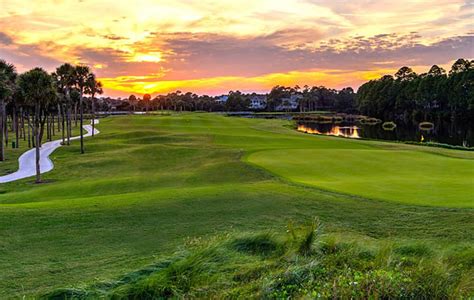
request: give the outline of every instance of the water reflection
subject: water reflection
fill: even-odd
[[[349,138],[362,138],[399,141],[429,142],[433,142],[470,147],[474,147],[474,129],[471,122],[461,123],[436,122],[432,128],[426,128],[420,129],[418,123],[405,123],[397,122],[397,127],[389,130],[383,128],[382,124],[363,124],[357,123],[343,122],[337,124],[333,123],[299,122],[297,127],[298,131],[313,134],[317,134],[335,136],[341,136]]]
[[[317,134],[335,136],[340,136],[350,138],[360,138],[359,133],[359,128],[356,126],[338,126],[336,125],[331,127],[329,131],[319,131],[318,129],[307,126],[303,124],[299,124],[297,130],[303,132],[313,134]]]

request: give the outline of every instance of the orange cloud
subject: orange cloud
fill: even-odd
[[[294,86],[297,85],[303,86],[324,85],[330,87],[339,88],[357,85],[368,80],[378,78],[385,74],[394,73],[395,70],[387,69],[377,69],[379,70],[361,71],[329,70],[295,71],[284,73],[275,73],[252,77],[230,76],[226,76],[185,80],[163,80],[158,76],[154,75],[150,76],[121,76],[113,78],[101,78],[102,83],[109,94],[121,95],[128,94],[164,94],[178,90],[195,92],[201,94],[209,94],[214,95],[233,90],[266,92],[276,85]]]

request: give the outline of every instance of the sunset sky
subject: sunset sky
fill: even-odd
[[[52,71],[63,62],[82,63],[91,66],[105,86],[108,96],[126,96],[132,93],[139,95],[144,93],[159,94],[177,90],[216,95],[233,90],[265,92],[275,85],[324,85],[334,88],[349,86],[356,88],[363,82],[394,71],[405,64],[422,73],[435,63],[447,67],[457,58],[474,58],[474,0],[441,0],[437,1],[411,0],[362,0],[358,1],[326,0],[213,0],[177,0],[173,1],[149,0],[69,0],[0,0],[0,57],[16,65],[20,72],[39,66]]]

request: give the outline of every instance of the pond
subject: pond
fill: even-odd
[[[396,128],[386,129],[383,128],[382,123],[372,124],[346,123],[348,122],[336,123],[298,122],[297,130],[305,133],[336,136],[340,136],[350,138],[361,138],[385,140],[400,141],[429,142],[433,142],[468,147],[474,147],[474,128],[473,124],[455,124],[447,122],[442,122],[438,124],[434,124],[433,128],[420,129],[418,124],[397,124]]]

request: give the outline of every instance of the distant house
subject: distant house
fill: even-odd
[[[276,107],[276,110],[279,111],[289,111],[296,110],[298,107],[300,100],[304,97],[300,94],[293,94],[289,97],[281,98],[281,104]]]
[[[227,95],[220,95],[222,96],[218,96],[216,99],[216,102],[220,104],[225,104],[227,101],[229,96]]]
[[[258,110],[265,109],[267,104],[267,97],[266,95],[262,95],[254,94],[249,97],[250,103],[250,109]]]

